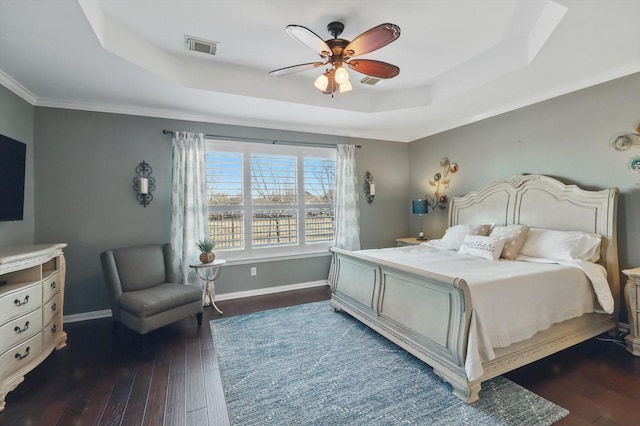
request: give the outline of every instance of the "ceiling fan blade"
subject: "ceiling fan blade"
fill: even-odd
[[[343,55],[349,57],[359,56],[379,49],[396,40],[400,35],[400,27],[394,24],[388,23],[384,23],[368,30],[358,36],[345,47]]]
[[[397,76],[400,72],[399,67],[385,62],[374,60],[358,59],[349,61],[347,64],[353,70],[363,74],[378,78],[387,79]]]
[[[268,73],[272,76],[279,76],[286,75],[299,72],[304,71],[315,68],[320,67],[326,64],[325,62],[311,62],[313,63],[308,63],[296,65],[274,70]]]
[[[299,25],[288,25],[285,29],[291,36],[303,44],[309,47],[321,56],[324,57],[329,57],[332,55],[332,51],[325,41],[319,36],[307,28]]]

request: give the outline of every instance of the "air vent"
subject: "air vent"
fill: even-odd
[[[211,55],[215,55],[218,46],[217,42],[200,39],[189,36],[185,36],[186,49],[193,51],[207,54]]]
[[[382,79],[377,78],[368,76],[359,81],[363,84],[375,86],[382,82]]]

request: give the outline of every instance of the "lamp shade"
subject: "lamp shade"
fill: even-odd
[[[321,75],[315,80],[314,85],[316,88],[322,91],[326,90],[328,86],[329,82],[329,80],[326,73]]]
[[[349,80],[349,76],[348,72],[344,67],[340,66],[336,68],[335,75],[335,79],[338,84],[341,84]]]
[[[412,202],[413,210],[413,214],[427,214],[428,212],[428,205],[427,200],[417,199],[419,200],[413,200]]]
[[[339,84],[339,92],[342,93],[347,92],[352,90],[352,86],[350,82],[349,81],[345,81],[345,82]]]

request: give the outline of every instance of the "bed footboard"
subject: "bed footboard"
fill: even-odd
[[[465,366],[468,333],[472,306],[470,293],[465,280],[445,276],[378,260],[372,261],[353,252],[332,248],[334,260],[334,273],[331,280],[332,293],[331,304],[334,309],[343,310],[431,366],[438,375],[453,386],[453,394],[467,402],[473,402],[479,398],[480,382],[469,382],[466,377]]]

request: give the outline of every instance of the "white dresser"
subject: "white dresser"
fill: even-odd
[[[66,270],[63,249],[67,244],[43,244],[0,249],[0,283],[7,282],[0,286],[0,411],[4,410],[6,394],[13,390],[23,381],[26,374],[37,366],[55,349],[60,349],[66,346],[67,335],[63,330],[63,309],[65,274]]]

